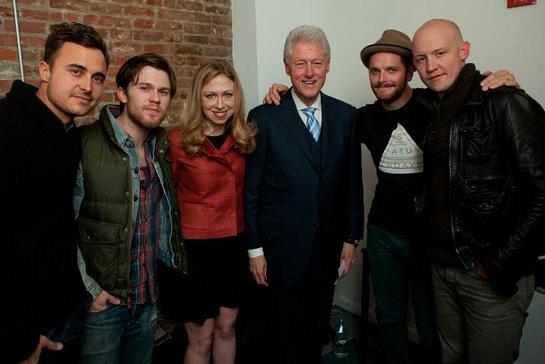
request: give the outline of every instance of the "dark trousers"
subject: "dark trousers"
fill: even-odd
[[[321,348],[327,341],[327,332],[332,300],[334,291],[333,283],[326,283],[320,279],[309,279],[293,284],[271,284],[270,288],[272,299],[272,321],[275,332],[273,336],[276,340],[273,351],[278,357],[276,362],[284,364],[317,364],[321,362]]]
[[[379,227],[368,223],[368,241],[369,265],[375,298],[377,316],[384,349],[382,353],[386,363],[409,363],[409,342],[407,334],[407,315],[409,290],[411,295],[419,338],[419,342],[429,362],[439,361],[438,354],[438,339],[436,334],[430,271],[429,265],[423,259],[422,254],[415,249],[414,242],[401,238]]]
[[[432,265],[432,279],[436,305],[437,325],[441,347],[442,364],[511,364],[518,358],[520,341],[525,321],[528,314],[527,309],[530,304],[534,293],[535,283],[533,276],[523,277],[519,280],[517,292],[511,296],[506,296],[497,291],[488,280],[481,277],[474,272],[452,267]]]

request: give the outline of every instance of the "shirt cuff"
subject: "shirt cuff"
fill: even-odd
[[[260,248],[250,249],[248,250],[248,254],[249,258],[253,258],[264,255],[263,249],[262,247],[258,247]]]

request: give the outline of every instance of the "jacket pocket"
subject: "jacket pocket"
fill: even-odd
[[[491,215],[495,217],[500,217],[505,210],[507,201],[507,196],[511,189],[507,177],[501,176],[466,180],[462,183],[464,195],[463,200],[464,206],[468,211],[478,215]]]
[[[460,131],[463,142],[464,150],[464,155],[471,161],[479,163],[488,161],[493,156],[490,150],[491,134],[491,127],[462,127]]]
[[[108,223],[80,217],[78,220],[79,240],[79,246],[86,264],[87,273],[100,284],[102,288],[107,290],[111,289],[115,286],[119,265],[118,246],[119,234],[121,227],[119,224]]]
[[[184,203],[183,208],[181,212],[182,217],[181,220],[182,229],[186,228],[189,229],[207,230],[210,228],[211,210],[212,210],[210,206],[202,204]]]

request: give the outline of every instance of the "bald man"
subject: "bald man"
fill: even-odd
[[[512,363],[518,356],[520,337],[534,289],[533,269],[540,236],[545,220],[545,115],[538,103],[521,90],[510,88],[482,91],[479,85],[483,77],[472,63],[466,63],[470,52],[470,43],[464,40],[458,26],[451,21],[436,19],[427,22],[418,29],[413,38],[413,61],[422,80],[429,88],[418,99],[436,115],[427,132],[424,145],[426,184],[426,218],[429,225],[429,255],[431,259],[437,323],[443,363]]]

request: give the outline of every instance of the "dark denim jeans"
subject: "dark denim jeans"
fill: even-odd
[[[416,251],[412,242],[397,236],[372,224],[368,224],[368,247],[370,272],[376,304],[376,312],[384,348],[384,358],[386,363],[409,363],[409,342],[407,332],[407,318],[409,291],[411,295],[419,341],[426,357],[426,363],[438,361],[439,344],[435,329],[434,318],[433,299],[429,266],[426,262],[422,252]]]
[[[116,364],[120,363],[133,364],[151,364],[152,358],[157,313],[155,304],[142,304],[129,308],[125,305],[110,305],[106,311],[96,313],[88,312],[85,319],[83,328],[81,362],[85,364]]]

